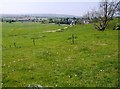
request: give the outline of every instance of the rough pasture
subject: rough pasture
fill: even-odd
[[[63,87],[113,87],[117,86],[118,81],[118,74],[117,76],[118,68],[118,31],[114,30],[107,30],[103,32],[99,32],[95,30],[91,24],[81,25],[77,25],[72,27],[66,28],[67,26],[66,25],[60,26],[52,24],[29,23],[13,23],[11,24],[7,23],[3,23],[2,36],[3,36],[2,45],[2,83],[3,87],[15,87],[25,86],[23,87],[30,86],[51,86],[58,87],[56,86]],[[73,45],[71,40],[67,39],[72,36],[73,33],[77,38],[76,40],[75,38],[75,42]],[[46,32],[44,31],[56,30],[58,29],[64,29],[64,31],[62,32]],[[35,45],[33,45],[33,40],[30,38],[36,38],[35,43]]]

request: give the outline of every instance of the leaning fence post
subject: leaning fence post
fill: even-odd
[[[74,44],[74,35],[72,33],[72,44]]]
[[[33,38],[33,45],[35,45],[35,38]]]
[[[14,41],[14,47],[16,47],[16,43]]]

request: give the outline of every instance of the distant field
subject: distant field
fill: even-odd
[[[103,32],[96,31],[91,24],[81,25],[77,25],[66,29],[61,32],[45,32],[52,30],[61,29],[67,26],[68,25],[63,25],[59,26],[54,24],[50,24],[30,23],[3,23],[2,28],[2,37],[3,35],[2,42],[2,75],[3,87],[17,87],[24,86],[22,87],[29,86],[35,86],[42,85],[40,86],[69,87],[113,87],[117,86],[118,80],[118,73],[117,75],[118,70],[117,65],[118,67],[118,31],[114,30],[107,30]],[[73,45],[71,39],[67,40],[72,36],[73,33],[76,37],[75,42]],[[35,41],[35,46],[33,43],[33,39],[31,38],[37,38]]]

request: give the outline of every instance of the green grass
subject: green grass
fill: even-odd
[[[2,66],[2,23],[0,21],[0,66]],[[2,67],[0,67],[0,82],[2,82]],[[2,88],[1,84],[0,87],[1,88]]]
[[[7,23],[3,23],[2,36],[3,34],[2,48],[3,46],[2,55],[2,77],[3,87],[11,87],[30,86],[28,85],[35,86],[39,85],[43,86],[47,86],[72,87],[113,87],[117,86],[118,81],[118,76],[117,74],[118,70],[117,65],[118,67],[118,31],[114,30],[107,30],[103,32],[96,31],[91,24],[85,25],[77,25],[70,28],[66,29],[62,32],[46,33],[44,33],[44,31],[60,29],[58,28],[63,28],[67,25],[63,26],[60,26],[52,24],[29,23],[13,23],[11,24]],[[71,41],[67,39],[72,36],[73,33],[77,37],[75,40],[75,44],[73,45]],[[36,39],[36,45],[34,46],[32,42],[32,37],[36,38],[39,37],[39,39]],[[14,42],[15,42],[17,47],[14,47]]]

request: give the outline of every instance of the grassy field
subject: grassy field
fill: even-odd
[[[117,69],[118,63],[118,31],[114,30],[107,30],[103,32],[96,31],[91,24],[81,25],[77,25],[66,29],[61,32],[45,32],[47,31],[54,30],[66,27],[68,25],[63,25],[59,26],[54,24],[50,24],[30,23],[13,23],[11,24],[7,23],[3,23],[2,27],[2,37],[3,35],[2,44],[2,86],[5,87],[35,86],[42,85],[40,86],[58,87],[56,86],[63,87],[113,87],[117,86],[118,80],[118,74],[117,76],[118,67]],[[73,33],[76,37],[75,42],[73,45],[71,39],[67,39],[72,36]],[[35,45],[33,44],[33,40],[30,38],[37,38],[35,41]]]

